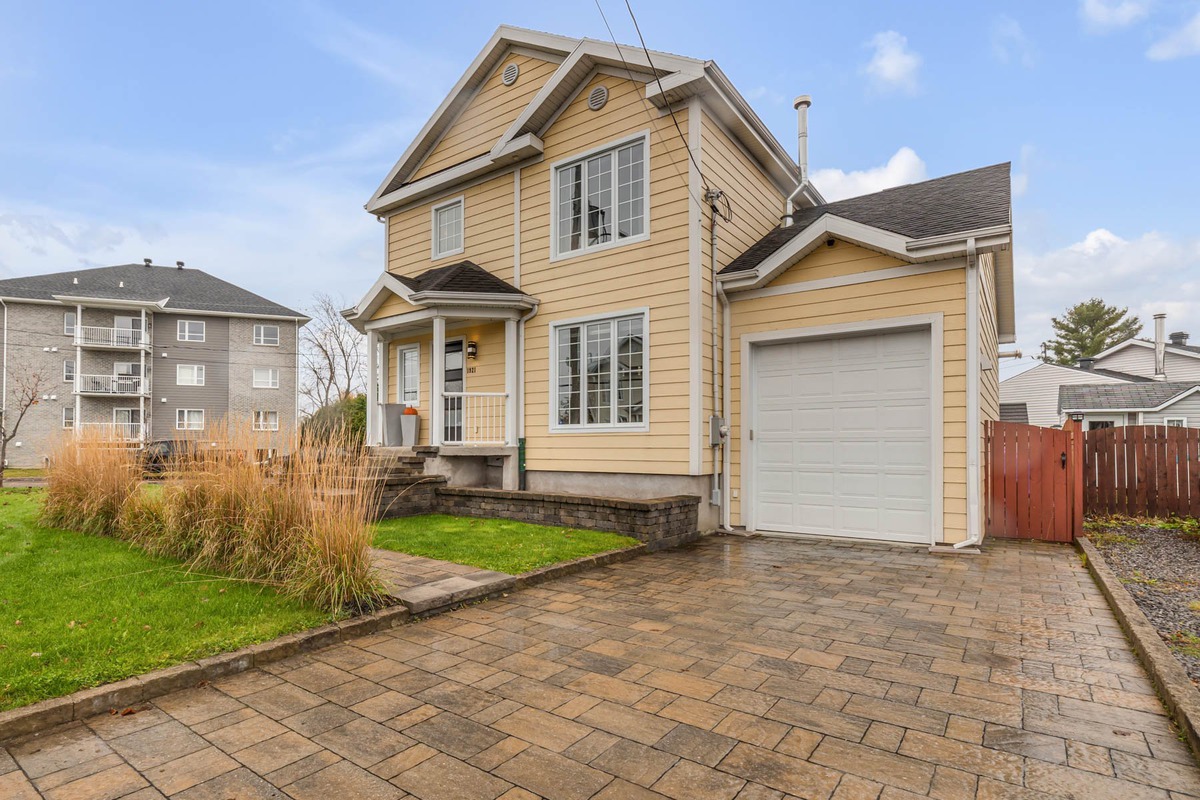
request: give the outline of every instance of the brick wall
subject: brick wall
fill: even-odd
[[[64,407],[74,407],[73,384],[63,381],[63,360],[76,358],[72,337],[63,333],[64,307],[8,302],[7,310],[8,405],[15,419],[17,411],[16,405],[21,383],[39,375],[43,382],[38,404],[30,408],[20,425],[16,439],[9,446],[7,457],[10,467],[40,467],[63,436],[62,417]]]
[[[374,488],[378,493],[376,519],[402,517],[433,513],[438,513],[438,505],[437,490],[446,485],[446,478],[441,476],[417,475],[416,474],[377,478]]]

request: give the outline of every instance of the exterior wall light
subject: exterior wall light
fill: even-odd
[[[473,360],[477,359],[478,349],[478,344],[474,341],[468,341],[466,344],[466,355],[468,359]]]

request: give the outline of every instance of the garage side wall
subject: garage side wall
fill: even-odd
[[[952,543],[967,537],[966,401],[966,270],[958,267],[901,277],[854,282],[874,271],[904,266],[904,262],[839,240],[834,247],[822,247],[792,266],[766,288],[787,286],[797,291],[778,294],[751,293],[732,296],[731,387],[731,464],[730,477],[732,524],[745,525],[742,467],[743,450],[742,431],[743,337],[750,334],[937,314],[943,315],[942,355],[943,449],[943,540]],[[806,289],[805,281],[837,277],[846,278],[847,284]]]

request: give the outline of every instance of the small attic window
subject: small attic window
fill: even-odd
[[[512,86],[518,79],[520,69],[518,64],[514,62],[508,64],[504,69],[502,75],[502,81],[505,86]]]
[[[593,88],[588,95],[588,108],[593,111],[598,111],[606,105],[608,98],[608,88],[602,84]]]

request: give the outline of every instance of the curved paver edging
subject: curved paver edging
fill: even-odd
[[[513,589],[524,588],[592,568],[622,562],[651,551],[643,544],[621,550],[611,551],[541,568],[509,579],[502,584],[482,584],[477,592],[456,593],[450,602],[425,608],[415,613],[406,605],[394,606],[354,618],[295,633],[230,652],[153,671],[145,674],[0,713],[0,743],[49,729],[65,723],[117,709],[124,709],[160,696],[302,653],[314,651],[337,643],[447,611]]]
[[[1118,621],[1175,721],[1184,734],[1196,759],[1200,763],[1200,693],[1162,639],[1157,630],[1149,621],[1095,546],[1086,538],[1076,539],[1076,545],[1084,553],[1086,566],[1106,598]]]

